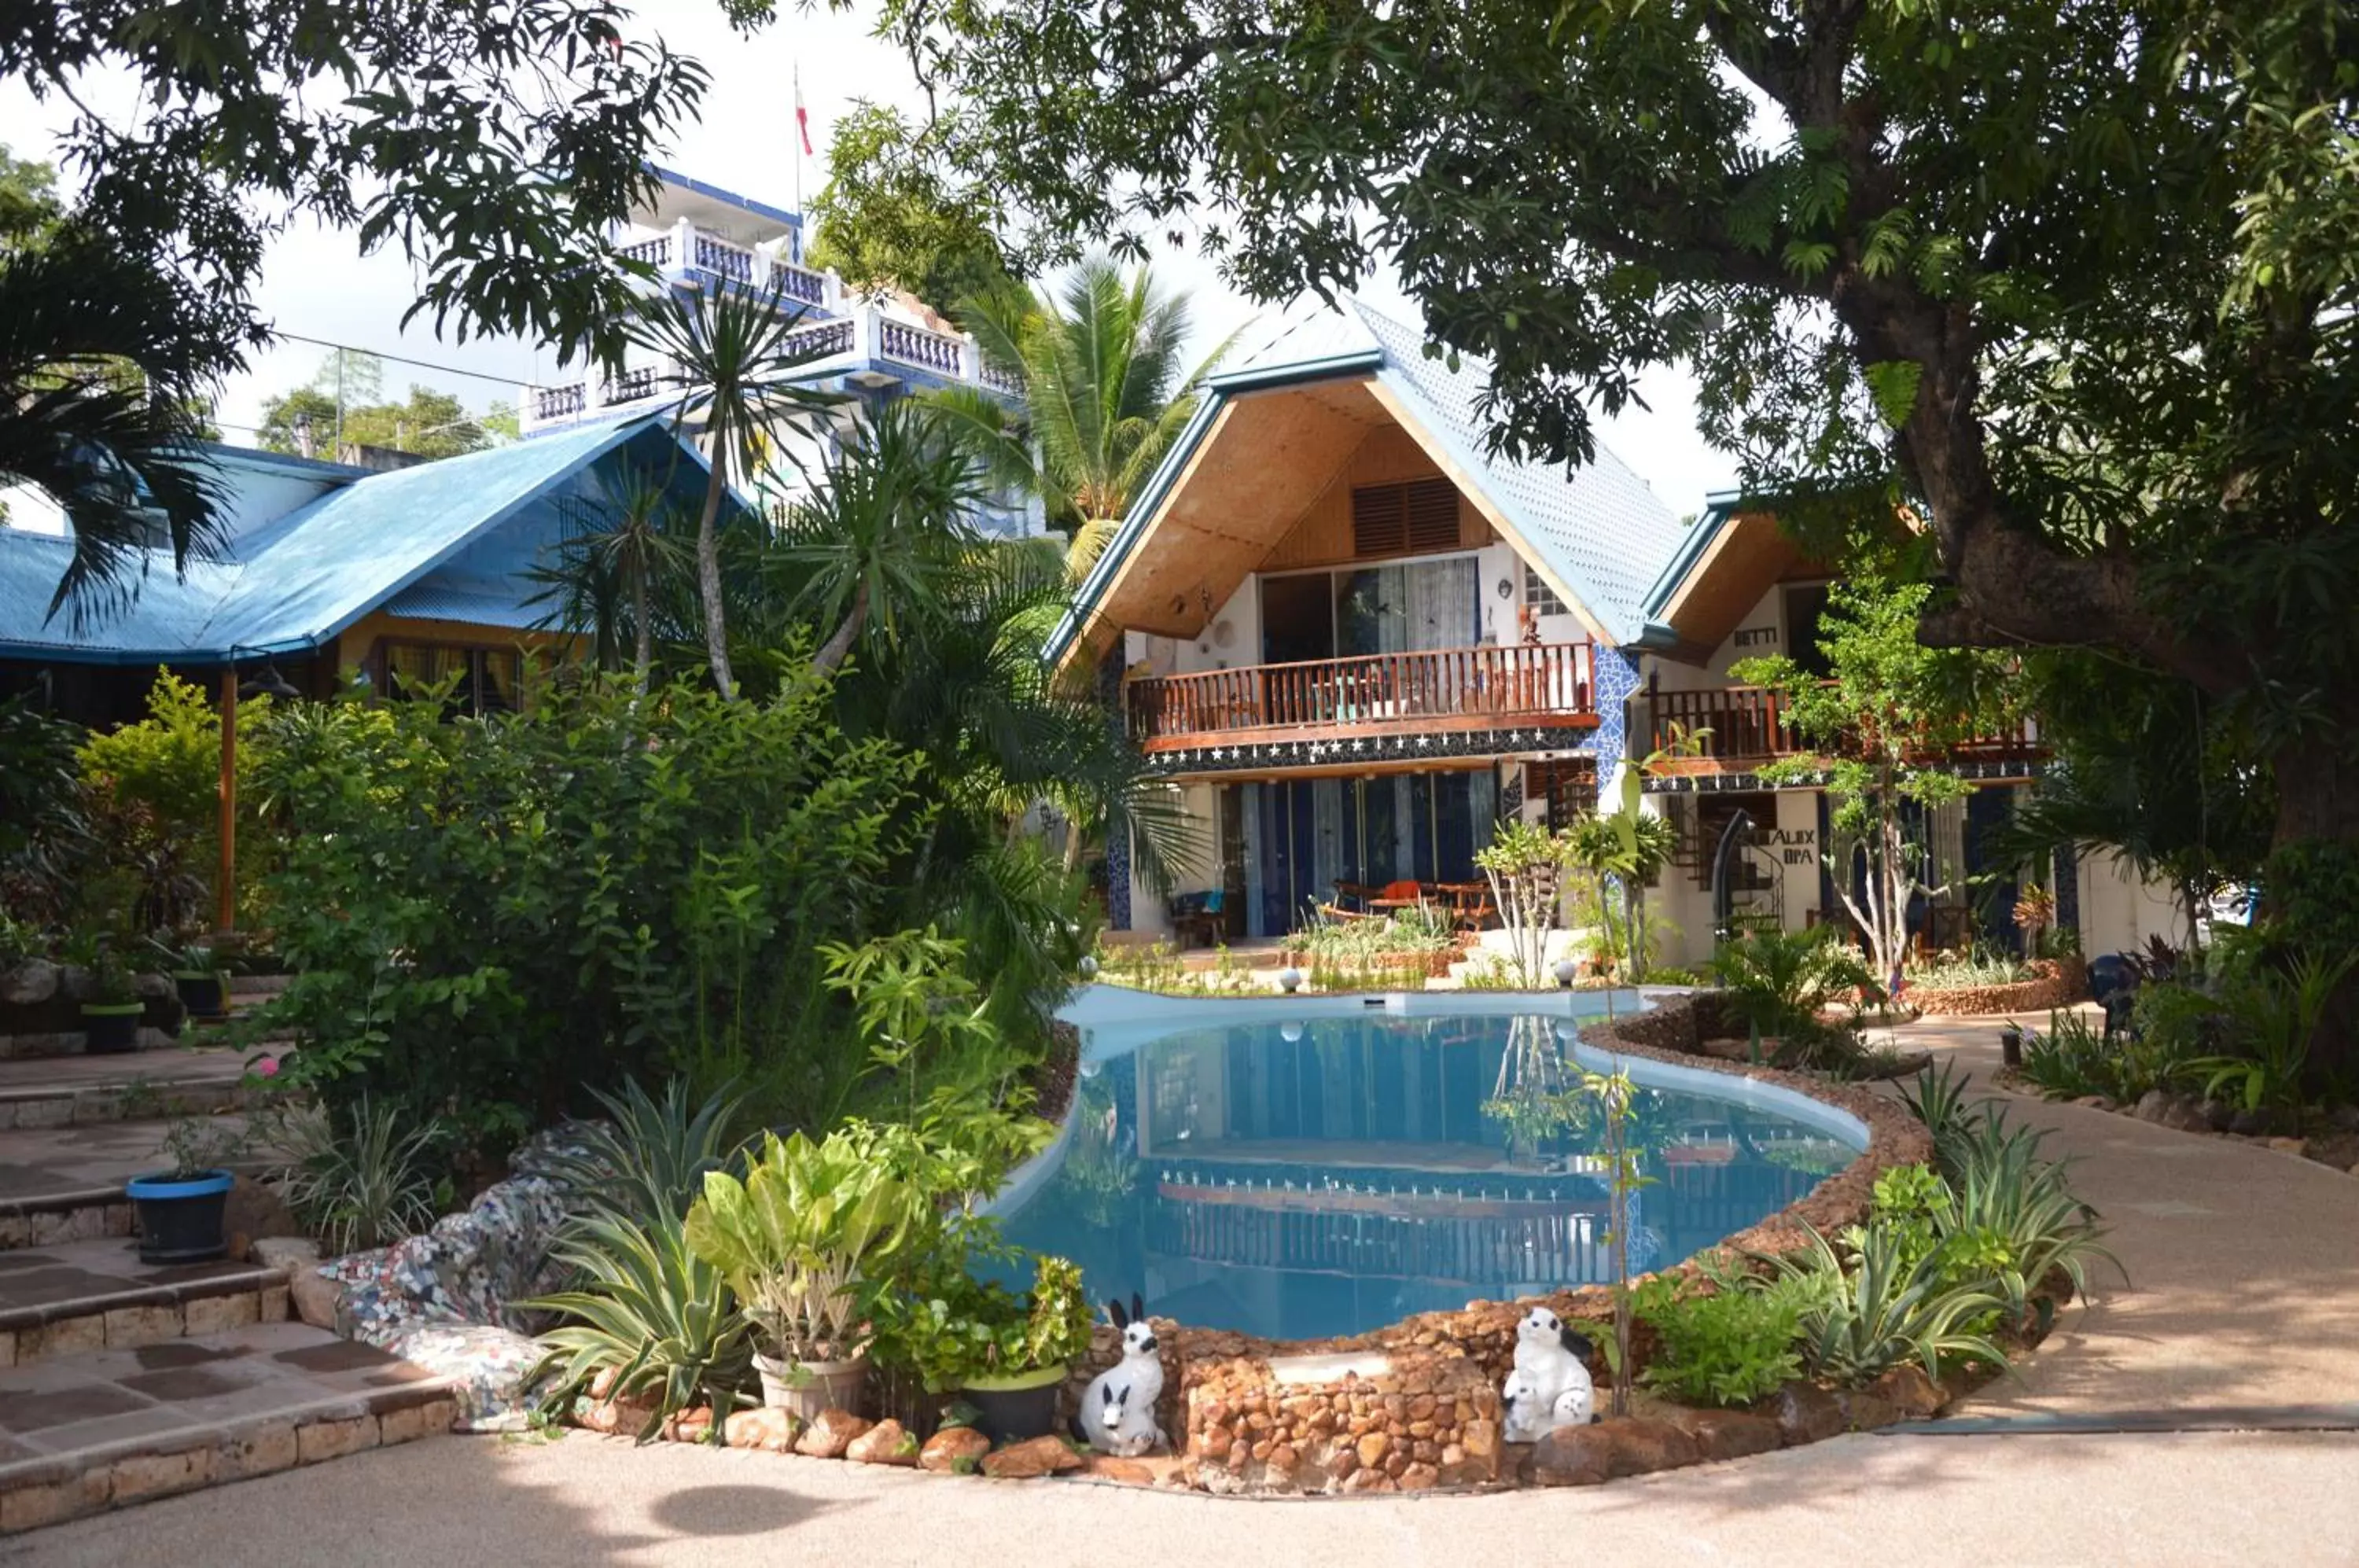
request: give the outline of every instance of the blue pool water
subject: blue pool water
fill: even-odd
[[[1183,1028],[1113,1054],[1086,1048],[1074,1125],[1053,1174],[1003,1217],[1009,1240],[1077,1260],[1095,1300],[1142,1291],[1153,1311],[1194,1324],[1295,1339],[1358,1333],[1409,1314],[1609,1279],[1606,1193],[1596,1157],[1602,1134],[1592,1103],[1574,1090],[1564,1016],[1408,1016],[1387,1013]],[[1822,1116],[1799,1121],[1759,1105],[1761,1096],[1732,1078],[1725,1094],[1644,1086],[1645,1063],[1634,1063],[1641,1081],[1631,1133],[1648,1184],[1633,1197],[1633,1272],[1679,1260],[1786,1206],[1856,1151]]]

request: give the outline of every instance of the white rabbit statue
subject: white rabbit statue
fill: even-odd
[[[1107,1302],[1109,1318],[1122,1332],[1123,1358],[1115,1366],[1098,1375],[1086,1388],[1077,1417],[1082,1437],[1098,1453],[1121,1457],[1136,1457],[1169,1442],[1157,1421],[1156,1406],[1163,1388],[1164,1374],[1156,1335],[1146,1319],[1140,1296],[1134,1292],[1128,1312],[1118,1300]]]

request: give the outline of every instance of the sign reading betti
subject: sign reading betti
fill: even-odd
[[[1744,648],[1777,646],[1779,640],[1778,628],[1774,625],[1739,629],[1731,636],[1734,648]]]

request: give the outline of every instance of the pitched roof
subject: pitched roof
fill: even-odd
[[[239,535],[223,561],[192,563],[177,577],[166,552],[149,550],[136,601],[76,635],[47,608],[71,550],[66,539],[0,528],[0,654],[110,663],[202,661],[313,648],[412,585],[589,463],[633,440],[677,441],[659,419],[642,416],[351,480],[309,504]],[[491,624],[512,625],[516,594],[507,594],[511,615]],[[468,583],[479,598],[490,584]]]
[[[1137,498],[1049,646],[1052,659],[1064,657],[1164,500],[1226,398],[1245,392],[1333,377],[1372,376],[1508,523],[1538,564],[1571,590],[1592,620],[1618,644],[1635,643],[1645,628],[1647,593],[1685,536],[1678,518],[1643,481],[1601,444],[1593,462],[1569,473],[1559,465],[1485,455],[1487,426],[1476,408],[1488,383],[1488,363],[1462,356],[1455,371],[1443,357],[1427,358],[1422,332],[1347,295],[1339,308],[1291,312],[1244,356],[1209,379],[1209,392],[1193,419]]]

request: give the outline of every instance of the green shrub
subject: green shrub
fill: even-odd
[[[1020,1295],[995,1280],[977,1279],[968,1269],[969,1251],[953,1246],[877,1301],[875,1355],[880,1364],[914,1373],[928,1393],[940,1393],[968,1386],[980,1379],[1011,1377],[1071,1363],[1089,1347],[1094,1318],[1077,1266],[1059,1257],[1006,1253],[1013,1259],[1029,1257],[1034,1275],[1033,1290]]]
[[[1757,931],[1722,944],[1711,962],[1712,974],[1726,992],[1725,1004],[1737,1018],[1769,1037],[1801,1036],[1815,1029],[1819,1012],[1838,1002],[1854,1007],[1860,997],[1875,998],[1882,994],[1874,975],[1832,925],[1801,931]]]
[[[64,925],[71,915],[77,881],[93,849],[88,799],[76,755],[86,732],[41,711],[27,696],[0,701],[0,913],[32,930]],[[34,937],[19,936],[18,942],[38,952]]]
[[[1638,1318],[1655,1330],[1660,1347],[1643,1373],[1641,1379],[1683,1403],[1733,1406],[1750,1404],[1799,1374],[1801,1359],[1797,1341],[1809,1288],[1788,1279],[1760,1290],[1737,1289],[1681,1296],[1669,1279],[1658,1276],[1635,1290],[1633,1305]]]
[[[1908,985],[1931,989],[1977,988],[2020,984],[2036,978],[2029,965],[2012,954],[1979,943],[1959,952],[1943,953],[1931,962],[1907,970]]]
[[[937,812],[917,791],[918,760],[887,742],[848,738],[832,718],[825,682],[803,674],[767,702],[731,702],[685,685],[637,699],[625,682],[585,681],[555,687],[527,713],[449,722],[433,702],[300,704],[279,714],[257,786],[288,834],[284,863],[269,879],[279,948],[295,977],[257,1024],[298,1037],[286,1078],[340,1105],[366,1094],[418,1120],[447,1114],[460,1155],[485,1164],[525,1133],[634,1078],[687,1077],[699,1092],[739,1083],[763,1121],[824,1126],[874,1094],[911,1099],[898,1070],[880,1067],[849,999],[830,989],[823,951],[903,929],[921,907],[955,920],[984,1008],[1016,1030],[1014,1051],[1045,1047],[1043,1000],[1056,994],[1045,958],[1000,928],[1048,929],[1062,920],[1015,867],[973,864],[947,889],[928,856]]]

